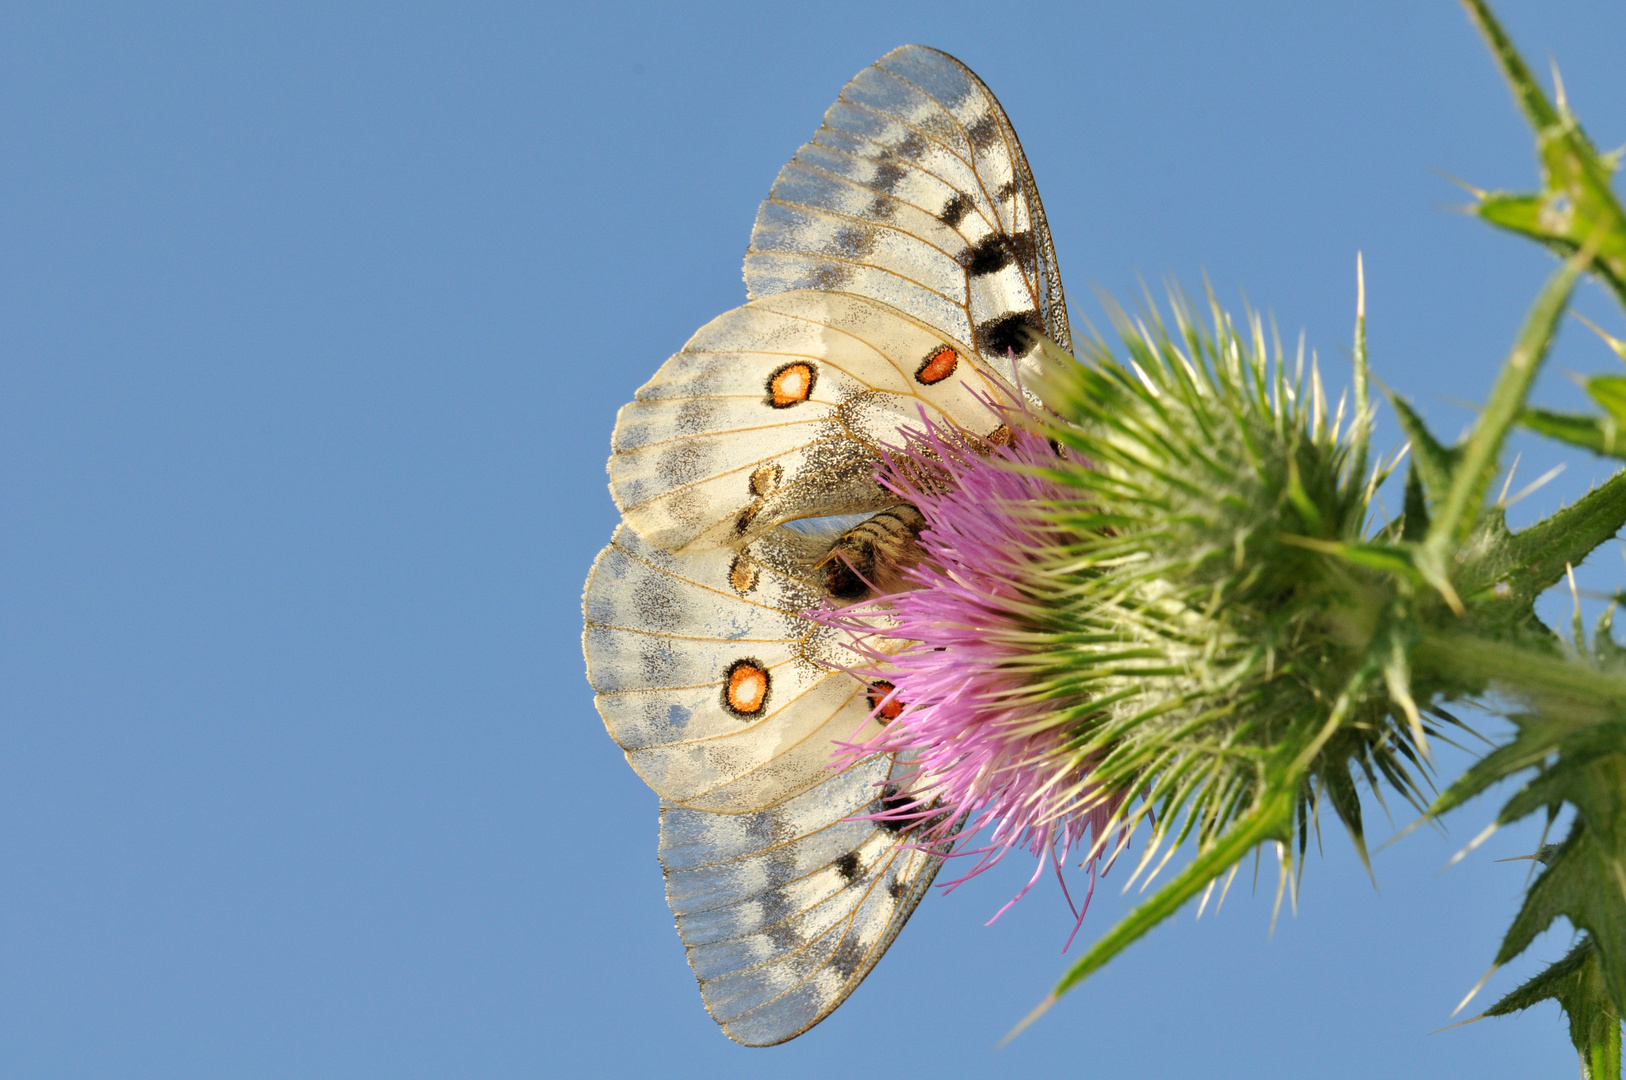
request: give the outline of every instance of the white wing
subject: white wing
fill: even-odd
[[[740,816],[709,814],[666,804],[661,813],[660,856],[666,875],[668,897],[707,1009],[729,1037],[747,1045],[767,1046],[793,1038],[821,1020],[852,992],[886,950],[931,883],[942,859],[911,847],[906,838],[875,822],[850,818],[881,809],[891,762],[877,755],[771,810]]]
[[[986,362],[1015,381],[1008,353],[1027,354],[1026,326],[1070,349],[1070,334],[1054,248],[1036,187],[1016,134],[993,94],[969,69],[946,53],[920,46],[905,46],[889,53],[849,82],[813,137],[782,170],[758,216],[744,270],[752,298],[798,289],[842,290],[880,299],[977,348]]]
[[[1001,423],[984,401],[1011,401],[1012,387],[974,361],[966,343],[876,300],[844,293],[803,291],[773,295],[726,313],[699,330],[680,353],[669,359],[618,415],[609,467],[611,491],[627,523],[647,540],[669,550],[740,545],[787,520],[877,510],[895,501],[873,479],[881,443],[897,443],[899,427],[947,417],[959,426],[986,435]]]

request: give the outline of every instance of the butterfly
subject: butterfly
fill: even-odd
[[[922,518],[875,479],[882,449],[924,418],[996,440],[1000,422],[987,401],[1019,394],[1037,331],[1069,349],[1070,334],[1051,236],[1026,158],[1003,108],[967,66],[934,48],[902,46],[850,80],[814,135],[781,171],[759,210],[744,265],[749,302],[705,324],[618,413],[608,473],[622,522],[590,571],[584,594],[584,651],[599,713],[630,765],[661,796],[659,855],[670,905],[707,1010],[734,1041],[769,1046],[798,1036],[836,1009],[875,965],[929,888],[943,856],[915,845],[895,822],[867,819],[895,800],[909,763],[879,753],[834,769],[835,742],[864,742],[897,710],[886,683],[868,684],[849,671],[861,662],[835,632],[805,617],[811,608],[869,598],[903,567]]]

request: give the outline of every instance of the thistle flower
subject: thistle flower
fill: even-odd
[[[1016,426],[1008,443],[991,448],[924,420],[885,460],[880,479],[892,491],[921,511],[926,523],[917,541],[924,559],[904,574],[911,589],[859,607],[821,611],[818,618],[847,632],[872,666],[860,674],[874,681],[876,711],[888,724],[874,740],[847,749],[851,758],[879,752],[903,753],[915,765],[901,798],[880,816],[921,828],[917,840],[924,845],[948,851],[959,835],[989,830],[985,843],[959,852],[979,856],[970,870],[947,884],[951,888],[997,863],[1013,847],[1037,855],[1039,864],[1021,897],[1050,863],[1059,872],[1067,852],[1107,833],[1119,802],[1089,784],[1090,758],[1071,748],[1072,727],[1032,694],[1033,652],[1047,643],[1033,629],[1043,618],[1044,585],[1032,576],[1042,573],[1048,553],[1073,542],[1073,534],[1049,522],[1039,509],[1064,503],[1069,495],[1048,473],[1060,461],[1053,446],[1037,432]],[[898,652],[869,643],[878,622],[889,642],[902,638],[916,643]],[[1097,841],[1086,860],[1093,869],[1102,854]]]
[[[882,733],[848,753],[894,752],[916,767],[884,815],[919,827],[919,842],[941,848],[981,831],[959,851],[979,857],[955,885],[1021,847],[1039,858],[1038,874],[1077,851],[1091,871],[1115,856],[1140,822],[1153,828],[1132,882],[1163,852],[1153,876],[1188,836],[1228,867],[1261,840],[1307,842],[1317,807],[1325,797],[1364,854],[1357,783],[1386,784],[1422,807],[1416,776],[1430,728],[1413,703],[1411,676],[1390,613],[1398,598],[1392,580],[1339,554],[1364,538],[1371,495],[1388,470],[1366,474],[1364,386],[1351,424],[1328,410],[1315,363],[1289,377],[1278,346],[1273,362],[1257,317],[1245,337],[1216,306],[1206,332],[1176,295],[1176,332],[1115,313],[1129,356],[1119,361],[1098,341],[1079,362],[1042,342],[1060,372],[1036,387],[1051,414],[1007,410],[1012,439],[1000,447],[981,446],[964,433],[924,423],[886,458],[880,479],[922,512],[921,562],[904,574],[911,590],[819,616],[849,634],[868,661]],[[1398,656],[1387,672],[1371,658]]]

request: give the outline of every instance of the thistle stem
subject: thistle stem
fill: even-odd
[[[1546,654],[1531,648],[1484,639],[1469,634],[1426,632],[1416,644],[1412,658],[1417,665],[1427,664],[1451,674],[1491,682],[1503,690],[1558,694],[1594,706],[1616,708],[1626,706],[1626,677],[1609,674],[1559,656]]]
[[[1483,0],[1462,0],[1465,8],[1491,48],[1522,109],[1533,126],[1542,129],[1558,125],[1561,117],[1548,101],[1507,35]]]
[[[1580,1053],[1583,1080],[1617,1080],[1621,1076],[1622,1048],[1621,1026],[1618,1020],[1604,1031],[1601,1038],[1588,1044]]]
[[[1557,326],[1577,279],[1590,260],[1590,253],[1584,251],[1566,262],[1551,276],[1536,299],[1493,388],[1491,397],[1470,435],[1445,498],[1436,509],[1422,549],[1425,574],[1433,580],[1446,581],[1445,560],[1473,526],[1496,471],[1499,455],[1511,427],[1516,421],[1555,336]]]

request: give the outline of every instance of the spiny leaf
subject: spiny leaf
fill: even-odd
[[[1551,863],[1532,885],[1494,960],[1500,966],[1518,955],[1557,918],[1565,917],[1572,926],[1590,931],[1597,944],[1604,986],[1614,1002],[1626,1001],[1626,851],[1589,829],[1579,815]],[[1569,790],[1599,782],[1623,783],[1626,776],[1618,763],[1615,767],[1596,770],[1597,775],[1573,775],[1565,787]],[[1618,813],[1622,792],[1617,787],[1612,808]],[[1582,769],[1579,774],[1594,772]]]
[[[1404,499],[1400,538],[1403,542],[1414,543],[1420,542],[1426,534],[1430,521],[1423,483],[1415,461],[1408,471]]]
[[[1483,33],[1524,114],[1535,132],[1542,171],[1542,191],[1534,195],[1490,194],[1481,198],[1477,213],[1487,221],[1537,240],[1567,256],[1592,243],[1598,253],[1591,269],[1608,284],[1622,304],[1626,306],[1626,216],[1609,186],[1614,161],[1596,150],[1565,103],[1552,104],[1483,0],[1462,0]]]
[[[1566,1015],[1572,1041],[1579,1053],[1585,1080],[1618,1080],[1621,1074],[1621,1014],[1614,1006],[1605,988],[1600,960],[1593,939],[1584,935],[1570,953],[1521,985],[1485,1011],[1484,1016],[1502,1016],[1531,1007],[1545,1000],[1556,1000]]]
[[[1411,445],[1412,469],[1420,482],[1423,492],[1430,501],[1442,501],[1449,490],[1454,473],[1461,454],[1460,449],[1446,447],[1438,441],[1421,418],[1403,398],[1390,394],[1390,402]]]
[[[1626,440],[1622,440],[1613,418],[1561,413],[1539,408],[1527,408],[1520,415],[1519,422],[1530,429],[1554,439],[1581,447],[1601,456],[1626,457]]]
[[[1518,730],[1514,739],[1483,758],[1438,798],[1429,813],[1441,813],[1500,780],[1534,767],[1537,774],[1507,802],[1496,819],[1504,825],[1542,809],[1551,814],[1567,803],[1576,813],[1568,837],[1543,859],[1546,867],[1531,887],[1495,959],[1499,965],[1515,957],[1559,916],[1593,935],[1604,982],[1618,1014],[1626,1002],[1626,680],[1619,671],[1596,669],[1599,658],[1613,668],[1621,650],[1611,647],[1592,649],[1592,660],[1544,657],[1506,646],[1453,648],[1458,663],[1495,668],[1508,691],[1526,699],[1529,710],[1511,716]]]
[[[1506,581],[1513,595],[1530,601],[1562,579],[1567,565],[1579,565],[1593,550],[1616,535],[1626,523],[1626,472],[1620,472],[1569,506],[1515,534],[1508,534],[1503,542],[1470,554],[1461,577],[1467,593],[1482,588],[1496,581]]]
[[[1586,384],[1587,392],[1598,404],[1604,408],[1617,423],[1626,421],[1626,377],[1609,375],[1591,377]]]

